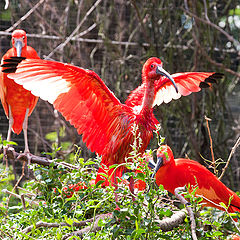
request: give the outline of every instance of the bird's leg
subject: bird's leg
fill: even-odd
[[[7,137],[7,139],[8,143],[11,139],[11,135],[13,123],[13,119],[10,105],[9,108],[9,125]],[[9,144],[6,145],[8,146],[3,147],[3,161],[6,161],[6,169],[8,169],[8,161],[7,157],[6,153],[7,155],[7,150],[9,146]]]
[[[28,162],[26,168],[27,169],[26,173],[26,177],[28,177],[29,176],[28,165],[30,165],[31,161],[31,156],[28,145],[27,129],[28,127],[28,116],[29,110],[27,107],[26,111],[25,116],[23,123],[23,129],[24,137],[25,147],[24,154],[27,158]]]
[[[25,116],[23,123],[23,130],[24,136],[25,148],[24,153],[30,153],[28,145],[27,129],[28,125],[28,117],[29,109],[27,108]]]

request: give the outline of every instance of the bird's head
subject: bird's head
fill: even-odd
[[[162,62],[159,58],[153,57],[152,57],[148,59],[143,66],[142,73],[143,82],[144,81],[153,81],[161,79],[160,77],[163,76],[167,77],[172,83],[174,86],[176,90],[177,93],[178,91],[178,90],[173,78],[171,76],[168,72],[164,70],[162,66]]]
[[[23,48],[26,46],[27,46],[27,39],[26,32],[23,30],[18,29],[14,31],[13,30],[12,37],[12,46],[16,49],[17,53],[17,57],[21,57],[22,49]]]
[[[151,161],[150,160],[148,166],[153,169],[154,169],[154,171],[152,175],[152,178],[154,178],[158,171],[161,167],[166,165],[172,161],[174,160],[173,152],[172,152],[171,148],[167,145],[163,145],[159,147],[157,151],[157,161],[158,162],[154,163]]]

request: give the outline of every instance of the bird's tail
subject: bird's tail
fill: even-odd
[[[15,118],[13,119],[15,119],[13,123],[12,129],[14,133],[19,134],[21,133],[23,125],[24,117],[24,115],[17,115],[13,117]]]
[[[229,212],[240,212],[240,198],[237,194],[232,191],[230,192],[234,195],[232,195],[232,199],[230,203],[229,210],[228,208]]]

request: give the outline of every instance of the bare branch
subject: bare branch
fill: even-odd
[[[22,17],[14,24],[12,26],[5,31],[8,32],[9,32],[16,28],[18,25],[26,19],[39,7],[45,0],[41,0],[33,7]]]
[[[209,137],[210,143],[210,147],[212,159],[212,162],[215,176],[217,176],[216,162],[215,159],[213,149],[213,143],[212,139],[209,125],[209,121],[211,121],[211,119],[205,116],[206,123]]]
[[[221,180],[224,175],[227,168],[230,162],[231,158],[235,152],[237,148],[240,144],[240,136],[239,136],[235,144],[232,148],[229,156],[227,160],[227,162],[225,166],[222,171],[221,176],[220,174],[219,180]]]
[[[53,227],[57,228],[62,226],[66,226],[71,227],[69,226],[80,227],[85,226],[89,223],[93,223],[93,226],[89,226],[77,231],[72,232],[65,235],[62,239],[67,239],[72,236],[83,236],[83,234],[89,232],[89,231],[94,232],[98,231],[101,227],[97,226],[100,219],[104,219],[104,220],[108,219],[110,220],[114,218],[113,213],[108,213],[106,214],[102,214],[98,215],[94,218],[88,219],[84,221],[77,222],[73,222],[73,223],[74,224],[70,225],[69,224],[64,222],[60,223],[55,223],[41,222],[43,221],[38,222],[34,225],[26,227],[22,232],[27,233],[31,231],[34,227],[37,228],[43,227],[48,228],[53,228]],[[183,223],[186,216],[186,212],[182,210],[174,213],[170,218],[166,218],[162,220],[161,219],[158,223],[160,227],[163,231],[169,231],[173,229],[175,227],[179,226],[179,224]]]
[[[233,218],[232,217],[229,213],[227,209],[223,206],[219,204],[217,204],[214,202],[210,200],[204,196],[202,195],[196,194],[197,197],[201,197],[202,198],[208,202],[214,205],[219,208],[223,208],[221,209],[226,212],[234,224],[236,228],[238,231],[239,233],[240,231],[240,230],[237,225]]]
[[[46,59],[51,58],[54,53],[59,50],[63,49],[64,47],[65,46],[71,41],[73,37],[79,30],[82,25],[90,14],[92,13],[102,0],[97,0],[93,5],[87,12],[80,23],[79,24],[66,40],[55,48],[47,57],[46,55]]]
[[[10,194],[8,195],[13,196],[21,200],[21,196],[17,194],[7,190],[8,189],[4,189],[3,188],[2,193]],[[38,206],[39,205],[38,202],[31,200],[29,200],[25,198],[25,201],[29,203],[31,205],[37,205]]]
[[[52,162],[53,163],[56,165],[62,166],[74,170],[72,169],[77,169],[79,168],[71,164],[64,162],[56,162],[55,159],[51,160],[46,158],[47,157],[41,157],[34,155],[31,154],[31,163],[34,163],[45,166],[49,166]],[[19,161],[27,162],[28,161],[28,157],[23,153],[19,153],[15,152],[13,148],[9,149],[7,149],[7,153],[6,153],[8,158],[16,160],[21,160]],[[3,153],[3,149],[0,149],[0,153]],[[15,158],[14,156],[15,153]]]
[[[193,211],[189,205],[191,204],[178,192],[186,191],[186,187],[179,187],[174,190],[175,196],[179,199],[181,203],[185,205],[187,211],[190,218],[191,223],[191,227],[192,235],[193,240],[197,240],[196,231],[196,224]]]
[[[189,15],[202,22],[209,25],[214,28],[218,30],[220,32],[227,37],[228,40],[234,43],[234,45],[239,46],[240,46],[240,42],[233,37],[225,31],[222,28],[208,20],[203,19],[194,14],[188,10],[183,8],[182,6],[181,9]]]

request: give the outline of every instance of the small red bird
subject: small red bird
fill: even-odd
[[[138,152],[143,153],[147,147],[153,135],[153,131],[158,123],[157,119],[153,116],[153,107],[156,103],[160,103],[158,99],[163,93],[164,101],[178,98],[182,95],[186,95],[192,92],[201,90],[201,85],[208,85],[207,81],[214,81],[219,75],[212,73],[188,73],[176,74],[177,83],[175,84],[173,77],[162,68],[162,63],[160,59],[154,57],[147,60],[142,69],[142,76],[143,84],[131,94],[126,104],[122,104],[108,88],[101,79],[95,72],[67,64],[52,61],[27,59],[18,64],[21,59],[13,64],[13,69],[17,69],[15,74],[9,74],[8,76],[28,90],[30,90],[34,95],[39,96],[44,100],[48,100],[68,121],[77,128],[79,134],[83,134],[83,140],[90,150],[102,155],[102,165],[110,166],[114,164],[122,164],[112,175],[113,169],[109,170],[109,177],[112,173],[111,181],[116,183],[116,176],[121,177],[125,169],[124,164],[130,153],[136,135],[143,139]],[[99,173],[96,182],[103,178]],[[136,131],[134,135],[133,131],[134,127]],[[177,92],[179,87],[181,92]]]
[[[31,92],[25,89],[20,85],[16,83],[12,79],[8,78],[7,73],[4,73],[4,67],[2,67],[2,71],[0,73],[0,98],[6,115],[9,119],[9,126],[7,138],[7,141],[10,141],[11,137],[11,131],[19,135],[23,128],[25,144],[25,153],[29,153],[29,150],[27,136],[27,126],[28,118],[32,112],[39,98],[31,94]],[[8,50],[6,54],[2,58],[1,63],[3,64],[5,59],[9,59],[11,57],[16,57],[33,58],[37,59],[39,58],[36,51],[31,47],[27,45],[27,39],[26,32],[22,30],[15,30],[12,34],[12,48]]]
[[[196,196],[204,196],[203,200],[204,206],[208,206],[216,208],[221,210],[225,210],[219,205],[222,201],[227,207],[229,205],[228,212],[240,212],[240,197],[235,193],[224,185],[216,176],[199,163],[193,160],[186,159],[180,158],[175,160],[172,151],[170,147],[166,145],[159,146],[157,153],[157,157],[158,161],[157,166],[155,170],[156,180],[157,186],[162,185],[165,189],[173,194],[176,188],[190,185],[190,191],[192,191],[197,185]]]

